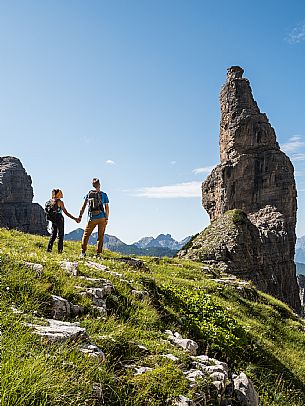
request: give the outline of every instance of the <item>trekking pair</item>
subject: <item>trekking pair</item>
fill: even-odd
[[[90,190],[85,197],[84,202],[80,210],[79,217],[77,218],[70,214],[66,209],[62,200],[63,194],[60,189],[53,189],[52,193],[52,197],[45,205],[45,211],[48,219],[52,224],[52,230],[48,245],[47,251],[51,253],[56,236],[58,236],[58,253],[62,253],[63,248],[64,228],[64,219],[62,212],[80,224],[82,217],[87,205],[88,205],[88,220],[82,239],[81,250],[81,256],[85,256],[89,239],[90,236],[96,226],[98,226],[98,237],[96,251],[98,256],[102,252],[105,229],[108,222],[109,210],[109,200],[107,194],[101,191],[100,183],[99,179],[95,178],[92,181],[92,185],[95,190]]]

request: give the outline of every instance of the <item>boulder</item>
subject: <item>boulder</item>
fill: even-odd
[[[234,386],[234,392],[237,399],[240,403],[240,406],[258,406],[259,404],[259,398],[250,379],[248,379],[246,375],[242,371],[239,375],[233,378]]]

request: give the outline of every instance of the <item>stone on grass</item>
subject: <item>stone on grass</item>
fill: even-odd
[[[200,370],[195,369],[191,369],[191,370],[184,372],[184,374],[187,380],[188,380],[192,383],[196,383],[197,379],[202,378],[206,377],[205,376],[204,372],[203,372]]]
[[[110,272],[109,268],[104,265],[91,261],[89,261],[85,263],[87,267],[94,269],[99,270],[99,271],[108,273],[111,275],[119,278],[123,276],[122,274],[117,272],[111,271]]]
[[[87,334],[85,328],[80,327],[79,323],[72,323],[60,321],[52,319],[46,319],[47,325],[43,325],[27,324],[29,327],[33,327],[35,333],[46,339],[47,341],[56,342],[64,342],[68,340],[72,340],[83,339],[87,338]]]
[[[180,395],[175,397],[174,397],[167,400],[166,403],[169,406],[193,406],[194,404],[194,402],[190,399],[184,396]]]
[[[146,291],[133,290],[132,289],[131,294],[134,296],[139,300],[143,301],[146,297],[149,297],[149,293]]]
[[[84,312],[84,308],[82,306],[76,305],[73,304],[68,301],[60,296],[52,295],[52,307],[51,316],[52,318],[60,320],[68,318],[72,316],[75,316],[80,314]]]
[[[179,358],[178,358],[172,354],[163,354],[165,355],[161,355],[161,357],[167,358],[174,362],[180,361],[179,360]]]
[[[92,261],[88,261],[85,263],[88,267],[102,271],[107,271],[109,270],[106,266],[99,263],[97,263]]]
[[[84,344],[80,347],[80,351],[84,354],[91,358],[95,358],[98,362],[104,362],[106,359],[105,355],[101,349],[95,345],[90,343],[88,344]]]
[[[146,266],[143,261],[136,258],[126,257],[121,257],[119,258],[112,258],[112,260],[124,262],[133,267],[139,270],[143,270],[147,271],[149,270]]]
[[[68,272],[73,276],[77,276],[78,274],[78,262],[65,261],[61,261],[63,262],[60,262],[60,267],[64,270]]]
[[[140,375],[147,372],[151,372],[153,369],[149,367],[136,367],[136,370],[134,374],[135,376]]]
[[[23,261],[24,265],[33,270],[37,273],[38,276],[41,276],[43,269],[43,265],[38,263],[33,263],[25,261],[24,263]]]
[[[247,377],[245,373],[241,372],[237,377],[233,378],[235,395],[241,406],[258,406],[259,404],[259,398],[257,393],[254,388],[253,384],[249,378]]]
[[[113,284],[108,280],[104,279],[86,278],[88,280],[92,282],[98,282],[99,286],[97,287],[88,287],[76,286],[77,288],[82,290],[81,295],[90,297],[92,301],[94,307],[102,314],[106,315],[107,311],[106,302],[106,296],[110,294],[114,293],[115,290]]]
[[[194,341],[189,339],[183,339],[181,335],[177,332],[173,333],[169,330],[164,331],[168,336],[169,341],[173,344],[182,348],[189,352],[192,355],[196,355],[196,352],[198,348],[198,344]]]

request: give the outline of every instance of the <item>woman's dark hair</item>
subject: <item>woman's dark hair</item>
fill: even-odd
[[[53,189],[52,192],[52,198],[55,199],[57,194],[60,190],[61,189]]]
[[[58,199],[56,197],[57,193],[61,190],[59,189],[53,189],[52,192],[52,205],[54,208],[58,205],[57,204]]]

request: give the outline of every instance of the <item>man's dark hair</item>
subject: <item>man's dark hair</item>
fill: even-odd
[[[97,187],[100,185],[100,182],[98,178],[93,178],[92,181],[92,186],[96,188]]]

